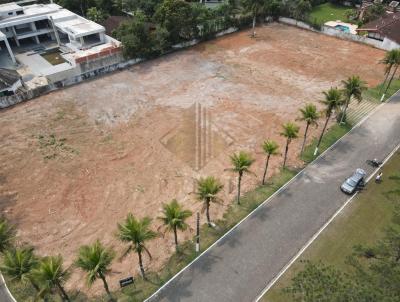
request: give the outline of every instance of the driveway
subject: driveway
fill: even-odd
[[[269,283],[309,240],[348,199],[339,189],[340,183],[357,168],[363,168],[370,174],[373,169],[365,164],[365,160],[374,158],[383,159],[400,143],[400,92],[390,102],[380,107],[363,123],[354,129],[331,149],[301,172],[292,182],[258,209],[236,228],[205,253],[201,257],[158,292],[150,301],[200,301],[237,302],[253,301]]]

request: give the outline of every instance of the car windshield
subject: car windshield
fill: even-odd
[[[354,180],[350,178],[346,180],[346,183],[351,186],[354,187],[357,185],[356,181],[354,181]]]

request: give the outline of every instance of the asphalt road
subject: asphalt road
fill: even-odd
[[[2,276],[0,272],[0,302],[16,302],[16,300],[14,299],[6,286],[3,276]]]
[[[365,160],[374,158],[383,159],[400,143],[400,94],[397,94],[390,102],[380,107],[363,123],[354,129],[331,149],[316,161],[311,164],[287,186],[265,204],[259,208],[241,224],[210,249],[189,267],[158,292],[156,296],[151,297],[149,301],[165,301],[238,302],[253,301],[265,287],[346,201],[348,197],[339,190],[340,185],[355,169],[361,167],[370,173],[374,170],[365,164]]]

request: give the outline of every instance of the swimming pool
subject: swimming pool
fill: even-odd
[[[350,33],[350,28],[348,26],[340,25],[336,25],[335,28],[343,32]]]

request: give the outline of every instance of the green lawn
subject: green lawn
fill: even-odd
[[[345,22],[347,21],[346,12],[351,9],[347,7],[335,5],[330,3],[325,3],[314,7],[308,18],[311,22],[316,23],[322,25],[326,22],[329,21],[333,21],[340,20]]]
[[[380,92],[382,84],[375,87],[368,89],[365,93],[366,96],[370,98],[376,99],[379,101],[380,101],[381,95],[379,92]],[[396,92],[399,90],[400,90],[400,79],[395,79],[397,80],[393,80],[393,81],[385,96],[384,100],[386,100]]]
[[[301,260],[310,260],[314,262],[321,261],[326,264],[333,265],[337,268],[346,271],[347,267],[344,262],[347,256],[351,255],[354,246],[358,244],[367,245],[371,245],[377,242],[382,236],[382,230],[390,224],[394,207],[399,204],[400,191],[394,189],[400,187],[400,153],[398,152],[392,158],[383,169],[384,178],[382,184],[377,184],[373,181],[368,184],[365,191],[361,192],[353,201],[334,221],[306,251],[264,297],[263,301],[274,302],[290,302],[289,296],[282,293],[282,289],[290,284],[291,277],[302,268]]]
[[[319,152],[315,157],[314,154],[315,148],[318,142],[319,137],[313,139],[312,143],[305,147],[303,154],[301,158],[304,162],[309,163],[313,161],[316,157],[327,149],[339,139],[344,135],[351,130],[352,126],[348,124],[341,125],[337,124],[332,125],[326,132],[323,138],[319,148]]]

